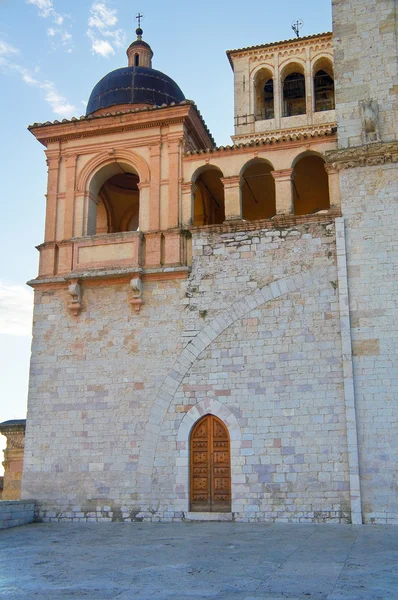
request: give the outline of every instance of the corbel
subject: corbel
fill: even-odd
[[[134,309],[137,314],[140,312],[141,305],[143,304],[142,296],[142,292],[143,288],[141,279],[139,277],[135,278],[132,278],[130,281],[131,294],[129,300]]]
[[[67,306],[68,308],[74,316],[78,316],[81,306],[82,291],[81,286],[78,279],[72,279],[68,287],[68,291],[72,298],[70,302],[69,302]]]

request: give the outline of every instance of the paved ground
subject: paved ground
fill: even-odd
[[[37,599],[114,600],[183,600],[203,598],[242,600],[398,600],[398,526],[375,526],[205,523],[159,524],[90,523],[86,524],[38,524],[0,531],[0,599],[20,600]]]

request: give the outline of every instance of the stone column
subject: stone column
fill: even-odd
[[[325,163],[325,169],[327,173],[328,177],[328,181],[330,204],[330,209],[338,209],[341,207],[341,203],[340,180],[339,171],[332,165],[328,163]]]
[[[306,49],[306,64],[305,71],[306,103],[307,123],[312,125],[313,119],[313,114],[314,110],[313,105],[313,82],[311,66],[310,55],[310,50],[308,46]]]
[[[277,171],[272,171],[271,173],[275,181],[276,207],[276,214],[279,215],[293,214],[293,191],[294,169],[290,168]]]
[[[279,70],[279,53],[277,50],[274,55],[274,76],[273,80],[274,86],[274,110],[275,128],[279,130],[281,126],[282,106],[282,102],[281,97],[282,93],[281,88],[281,82]]]
[[[222,178],[221,180],[224,186],[225,219],[225,221],[238,220],[242,220],[241,182],[241,178],[238,176],[231,176],[233,177]]]
[[[182,194],[182,227],[192,226],[194,219],[194,208],[193,204],[196,187],[194,183],[190,182],[186,182],[181,184]]]
[[[4,459],[3,463],[4,469],[4,485],[3,489],[2,500],[19,500],[21,496],[21,489],[23,465],[25,430],[26,420],[11,420],[0,423],[0,433],[7,437],[7,445],[4,451]]]

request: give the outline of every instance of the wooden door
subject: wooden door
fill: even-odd
[[[231,506],[230,445],[228,431],[224,424],[216,417],[212,415],[206,415],[194,427],[191,434],[190,447],[190,483],[191,495],[190,510],[201,512],[231,512]]]

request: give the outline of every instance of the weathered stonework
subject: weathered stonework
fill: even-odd
[[[42,292],[42,302],[36,307],[34,338],[46,341],[34,349],[31,380],[39,384],[40,409],[29,413],[30,430],[51,451],[45,459],[26,452],[25,493],[37,496],[36,469],[41,470],[40,515],[45,518],[177,519],[189,511],[186,467],[180,461],[187,456],[188,430],[182,440],[180,423],[186,414],[200,415],[217,405],[227,424],[235,423],[236,437],[232,437],[232,511],[236,520],[349,520],[350,512],[344,398],[343,389],[334,225],[330,221],[278,230],[266,229],[225,233],[194,234],[192,274],[187,282],[146,285],[146,302],[137,318],[126,311],[123,286],[94,287],[86,292],[90,311],[67,326],[63,291]],[[156,363],[156,378],[149,366]]]
[[[7,445],[4,451],[4,459],[3,463],[4,469],[4,473],[3,486],[1,500],[19,500],[21,496],[21,489],[24,453],[25,431],[26,420],[12,420],[0,423],[0,433],[7,437]]]
[[[37,518],[47,521],[166,521],[207,518],[242,521],[349,522],[398,523],[396,485],[398,392],[396,238],[392,223],[396,212],[398,148],[396,138],[396,19],[393,0],[371,0],[369,7],[360,0],[334,0],[334,72],[331,33],[229,52],[235,71],[236,116],[254,111],[252,91],[257,71],[272,75],[276,101],[274,117],[237,124],[235,145],[216,148],[195,106],[189,101],[170,106],[104,109],[84,119],[33,125],[32,132],[46,146],[49,169],[46,228],[38,278],[29,282],[35,289],[33,341],[22,497],[37,500]],[[229,436],[232,505],[225,513],[192,512],[190,503],[191,431],[201,417],[211,414],[222,422]],[[136,178],[135,197],[139,199],[139,219],[134,229],[113,229],[105,212],[118,207],[100,199],[101,186],[120,171]],[[282,116],[280,77],[297,71],[306,79],[305,113]],[[336,76],[336,110],[313,110],[315,72],[324,68]],[[262,178],[269,210],[265,216],[243,209],[244,185],[253,193],[245,175],[254,184]]]

